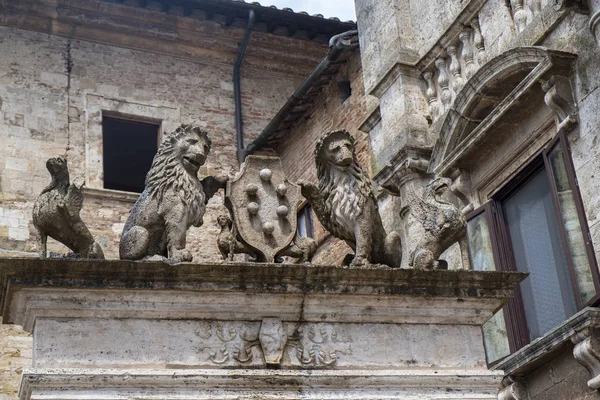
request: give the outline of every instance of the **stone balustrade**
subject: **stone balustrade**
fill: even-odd
[[[429,106],[429,111],[432,121],[436,120],[451,107],[457,95],[464,85],[487,60],[484,41],[480,28],[478,16],[470,21],[469,26],[465,26],[449,41],[450,45],[445,48],[430,66],[425,69],[422,75],[426,89],[425,93]]]

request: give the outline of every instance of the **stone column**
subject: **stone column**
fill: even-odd
[[[375,177],[390,162],[402,162],[406,160],[394,160],[396,156],[408,147],[431,148],[434,142],[427,137],[428,123],[428,105],[421,84],[420,72],[412,66],[418,59],[418,53],[411,47],[412,30],[409,14],[403,11],[409,8],[409,0],[357,0],[356,5],[364,80],[366,93],[378,99],[381,117],[380,126],[371,131],[371,141],[381,145],[373,146],[375,164],[373,170]]]

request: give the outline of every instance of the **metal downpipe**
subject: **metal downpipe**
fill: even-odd
[[[245,51],[251,35],[251,32],[255,22],[255,14],[254,10],[249,10],[248,23],[244,36],[240,45],[239,51],[234,66],[233,77],[235,108],[236,134],[237,142],[237,154],[238,164],[241,164],[244,160],[247,152],[244,148],[244,140],[243,129],[241,95],[240,74],[240,68],[244,57]]]

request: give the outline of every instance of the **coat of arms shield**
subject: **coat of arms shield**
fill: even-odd
[[[226,204],[233,216],[241,240],[256,250],[259,254],[259,261],[274,262],[278,253],[284,249],[290,244],[296,233],[297,223],[297,208],[301,202],[300,186],[288,181],[284,174],[280,159],[276,157],[250,155],[246,159],[240,171],[235,178],[227,183]]]

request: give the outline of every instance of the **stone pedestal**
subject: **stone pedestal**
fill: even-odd
[[[18,324],[34,334],[33,365],[23,371],[20,399],[417,399],[495,399],[503,372],[487,371],[480,326],[512,296],[513,290],[524,275],[515,273],[373,269],[352,270],[337,267],[255,264],[172,265],[142,262],[10,259],[0,261],[1,308],[4,324]]]

